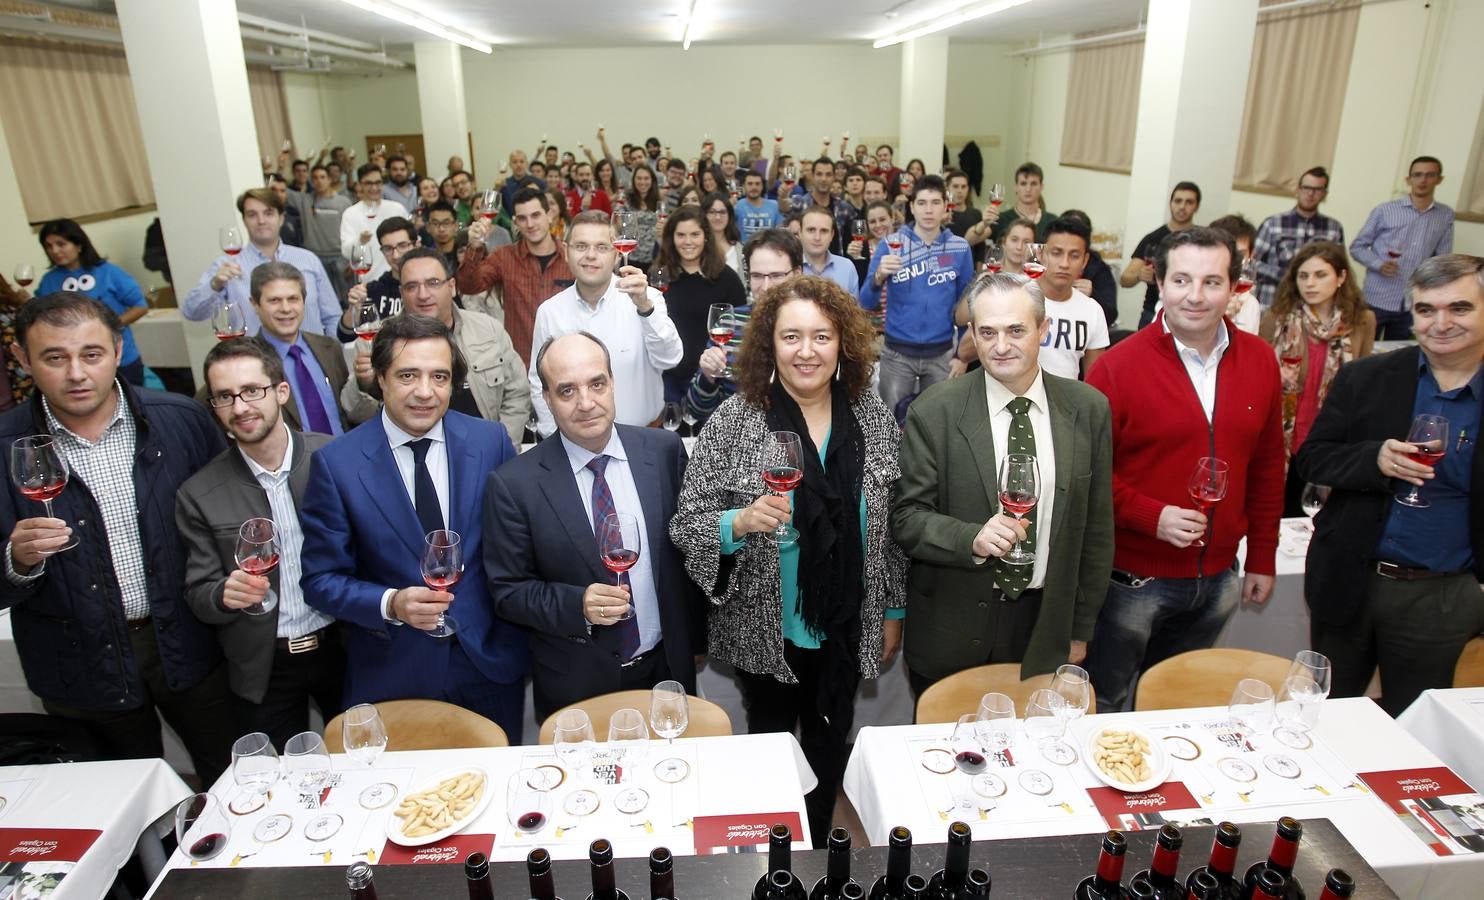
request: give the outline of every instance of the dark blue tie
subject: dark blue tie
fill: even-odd
[[[305,362],[302,348],[296,344],[289,348],[289,355],[294,364],[294,387],[305,414],[304,431],[334,435],[334,431],[323,403],[314,377]]]
[[[611,457],[599,454],[587,463],[586,467],[593,473],[592,504],[593,525],[595,537],[601,535],[605,519],[616,512],[611,492],[605,478],[605,469]],[[611,628],[619,640],[621,660],[626,662],[637,653],[640,641],[636,612],[632,617],[616,622]],[[632,584],[629,588],[631,603],[633,599]],[[627,572],[621,576],[621,581],[627,581]]]
[[[442,511],[431,475],[426,463],[427,454],[433,442],[427,437],[408,443],[414,455],[414,503],[418,519],[425,534],[445,529]]]

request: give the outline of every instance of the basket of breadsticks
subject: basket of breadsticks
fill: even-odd
[[[1125,723],[1101,724],[1094,717],[1087,720],[1088,726],[1085,759],[1094,774],[1107,785],[1125,792],[1141,792],[1151,790],[1164,782],[1170,775],[1171,761],[1158,740],[1142,729]]]
[[[487,774],[477,767],[463,767],[442,772],[419,784],[416,789],[405,794],[388,819],[387,833],[389,840],[405,846],[419,846],[435,842],[460,831],[476,819],[488,803],[491,795]]]

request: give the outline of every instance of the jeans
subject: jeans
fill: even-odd
[[[1181,653],[1211,647],[1237,607],[1240,593],[1238,575],[1234,567],[1202,578],[1155,578],[1136,588],[1111,579],[1106,599],[1097,622],[1086,665],[1095,690],[1098,713],[1123,711],[1132,707],[1134,681],[1140,674],[1156,663]]]
[[[1408,340],[1414,337],[1412,326],[1412,315],[1410,310],[1390,311],[1372,307],[1372,311],[1376,319],[1376,340]]]
[[[932,385],[946,380],[954,351],[950,350],[940,356],[930,357],[913,357],[904,355],[887,347],[881,351],[879,378],[879,393],[888,410],[895,416],[898,412],[897,407],[902,400],[919,393]]]

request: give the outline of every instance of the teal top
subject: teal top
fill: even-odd
[[[798,608],[798,573],[799,553],[798,544],[794,543],[779,545],[780,596],[782,607],[783,636],[785,640],[803,649],[820,649],[820,640],[806,625]],[[745,540],[734,540],[732,529],[733,521],[740,510],[732,509],[721,514],[720,521],[720,549],[722,554],[733,555],[745,545]],[[864,549],[867,530],[865,497],[863,491],[859,503],[860,538]],[[905,618],[906,608],[887,608],[885,615],[889,620]],[[821,452],[821,465],[824,466],[824,452]],[[829,433],[823,446],[828,447]],[[789,497],[791,504],[793,499],[791,490]]]

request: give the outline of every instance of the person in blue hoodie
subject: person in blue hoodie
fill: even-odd
[[[956,336],[954,321],[955,307],[974,275],[971,251],[967,241],[947,229],[946,185],[940,177],[930,174],[917,181],[910,197],[913,222],[885,238],[874,254],[858,295],[864,309],[874,309],[882,302],[882,285],[886,286],[885,346],[880,357],[880,396],[890,410],[899,415],[898,403],[964,370],[955,358]],[[900,240],[901,253],[890,252],[889,245]]]
[[[118,368],[119,377],[136,386],[144,386],[144,365],[129,326],[148,312],[149,305],[139,285],[124,269],[103,259],[79,224],[72,219],[62,218],[44,223],[38,237],[53,266],[42,278],[37,291],[38,297],[61,291],[73,291],[101,301],[117,315],[124,326],[122,334],[122,355]]]

